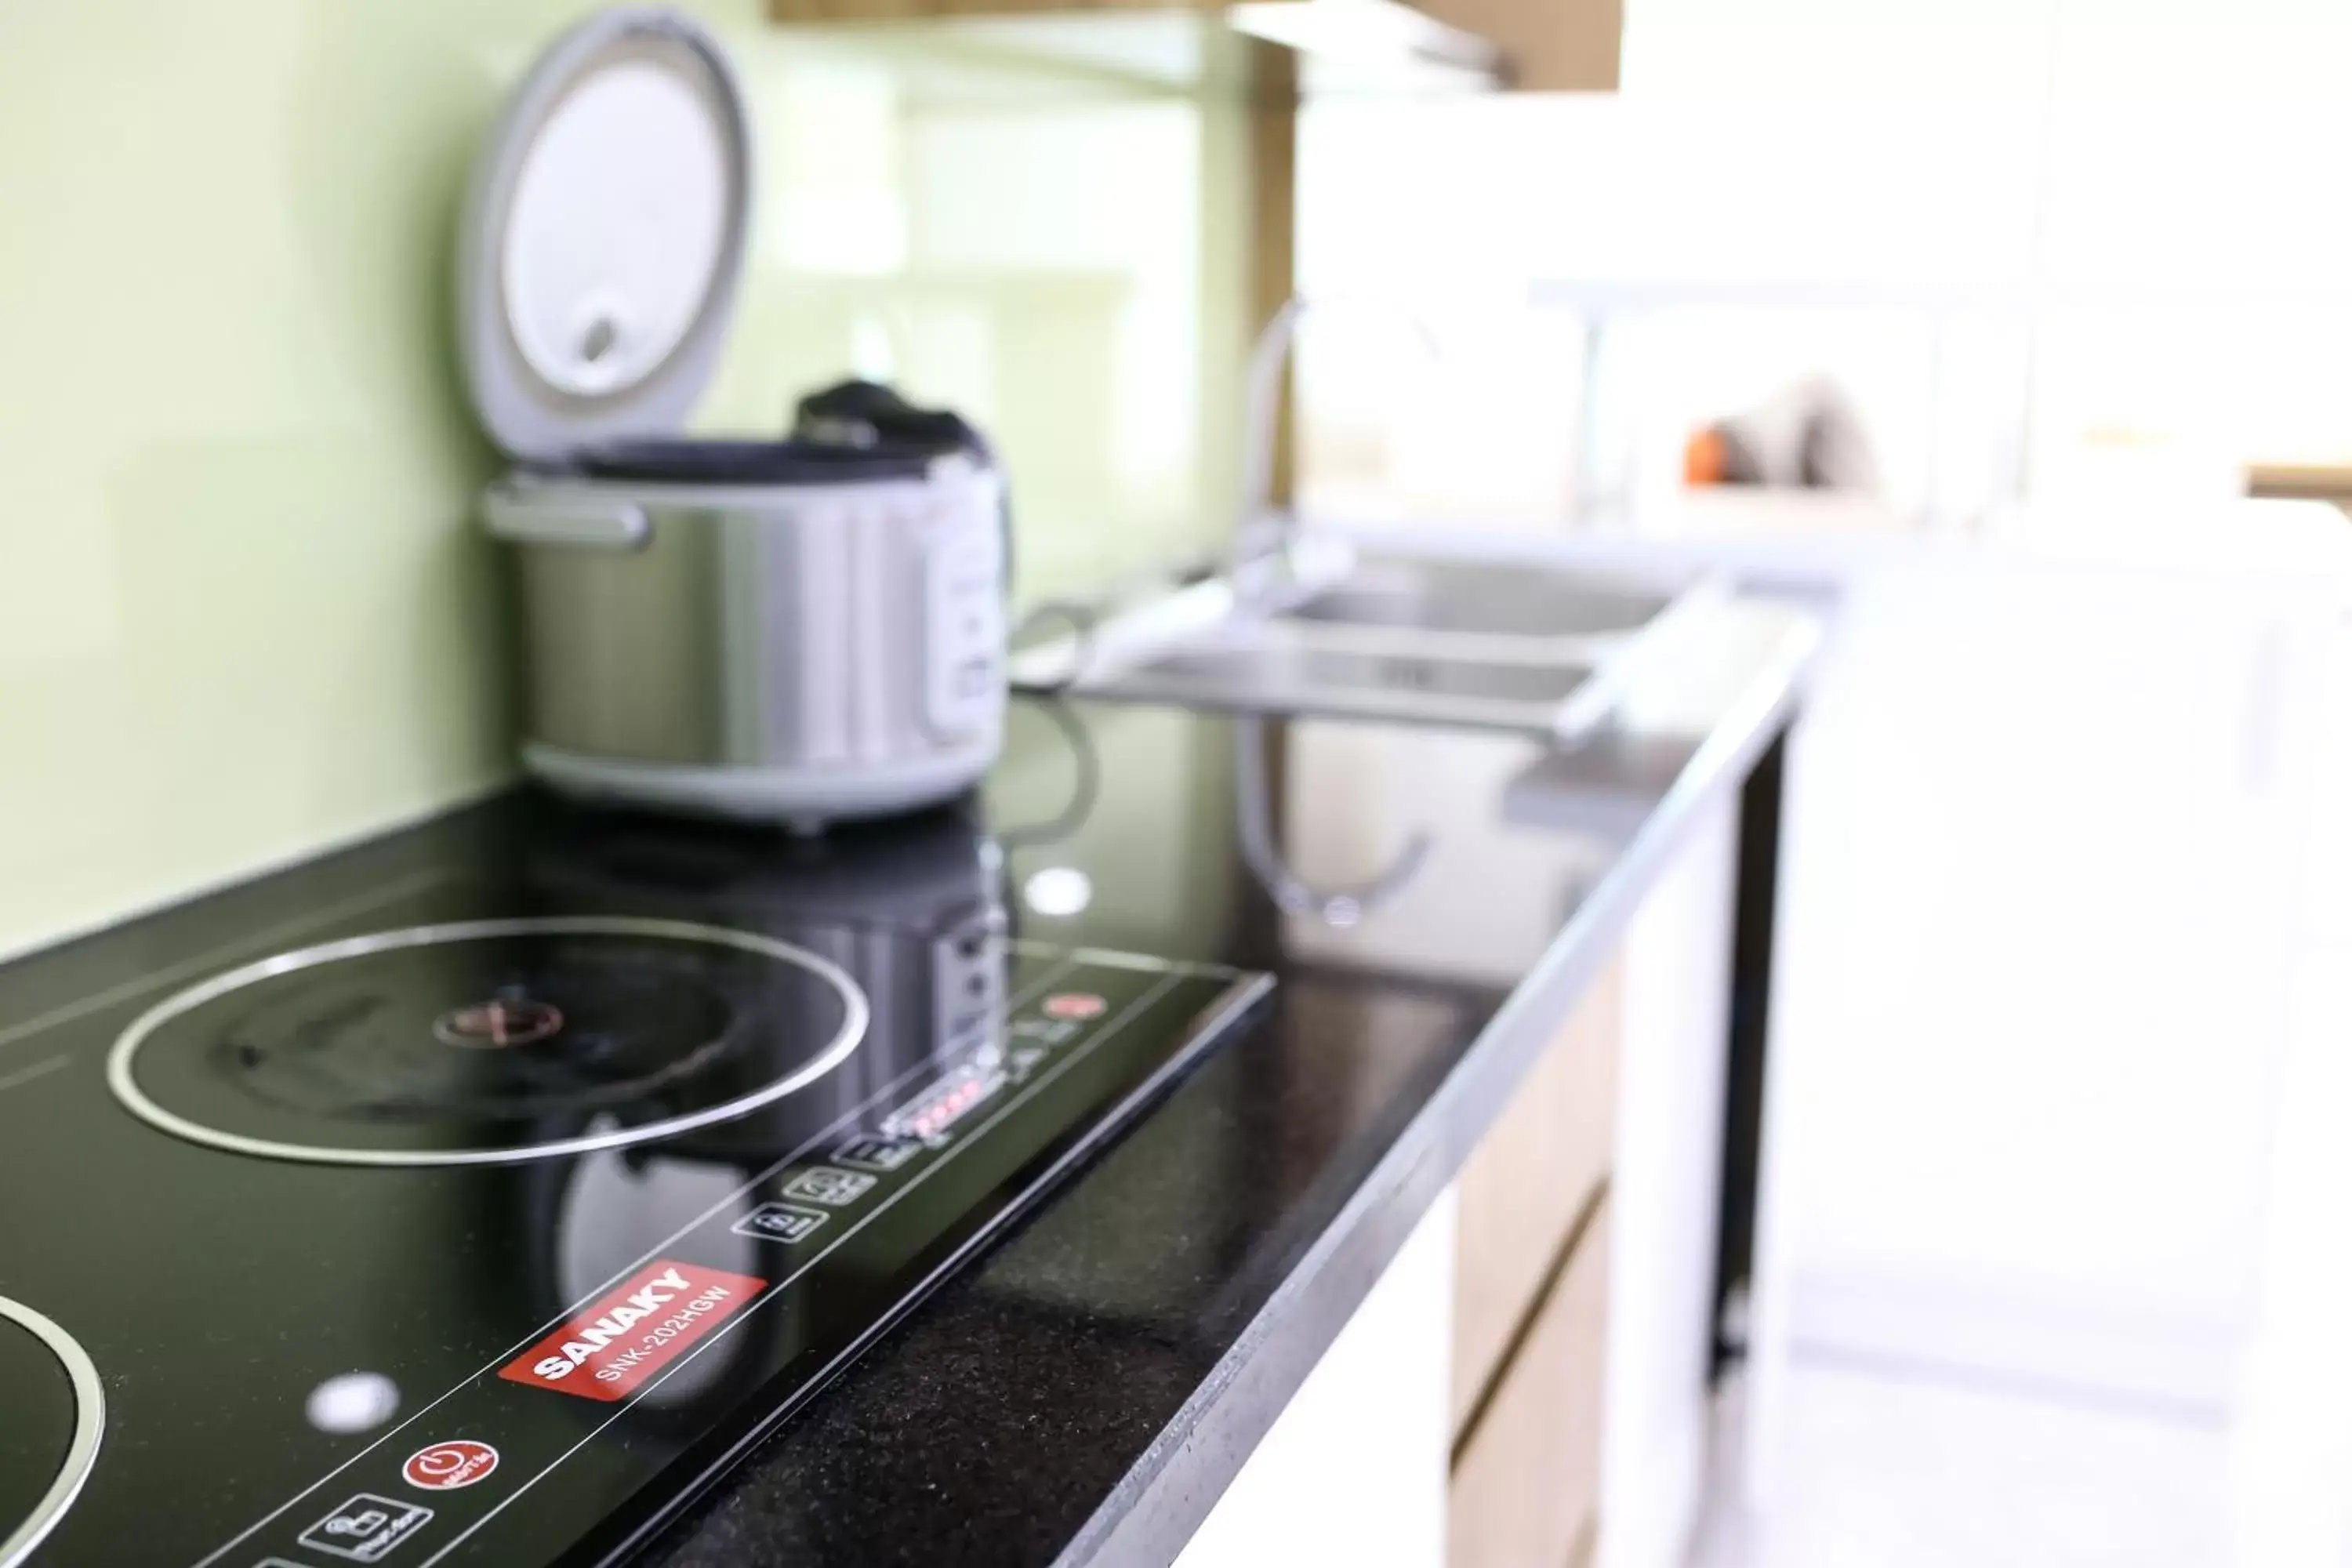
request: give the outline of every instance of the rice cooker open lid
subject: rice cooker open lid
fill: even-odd
[[[714,372],[737,297],[750,229],[752,153],[747,103],[720,43],[694,19],[665,8],[626,6],[593,16],[558,38],[515,89],[478,158],[460,232],[457,282],[460,347],[469,391],[487,432],[514,458],[559,465],[585,447],[675,435]]]

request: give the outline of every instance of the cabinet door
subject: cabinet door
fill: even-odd
[[[1595,981],[1564,1023],[1544,1058],[1465,1165],[1458,1180],[1453,1408],[1456,1436],[1501,1369],[1507,1352],[1570,1242],[1574,1227],[1608,1176],[1612,1145],[1622,969],[1613,962]]]
[[[1487,37],[1502,47],[1512,61],[1511,87],[1530,91],[1614,91],[1619,85],[1623,17],[1622,0],[1423,0],[1419,7],[1446,24]]]
[[[1874,572],[1857,584],[1807,721],[1806,754],[1791,784],[1782,959],[1772,1133],[1793,1268],[1792,1331],[1809,1341],[2215,1405],[2227,1399],[2232,1344],[2250,1320],[2306,790],[2299,628],[2274,593],[2187,574],[1948,563]]]
[[[1728,1040],[1739,802],[1723,797],[1695,817],[1675,857],[1637,912],[1625,938],[1624,1016],[1616,1160],[1609,1195],[1617,1240],[1612,1258],[1606,1395],[1607,1449],[1598,1557],[1601,1568],[1678,1568],[1685,1559],[1705,1479]]]
[[[1538,1304],[1527,1333],[1457,1450],[1448,1511],[1449,1568],[1516,1568],[1568,1563],[1592,1523],[1599,1497],[1604,1373],[1603,1357],[1609,1299],[1609,1214],[1604,1197],[1561,1272]]]
[[[1447,1436],[1444,1402],[1455,1207],[1450,1192],[1426,1215],[1209,1513],[1177,1561],[1177,1568],[1264,1568],[1308,1563],[1377,1563],[1385,1568],[1441,1568],[1445,1542]]]

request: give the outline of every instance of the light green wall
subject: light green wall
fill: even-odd
[[[32,944],[447,803],[505,777],[510,750],[498,574],[469,518],[470,497],[498,462],[472,426],[449,351],[447,258],[464,168],[505,84],[582,5],[563,0],[203,0],[174,5],[78,2],[0,6],[0,952]],[[1238,330],[1240,273],[1222,214],[1238,210],[1232,114],[1160,88],[1078,73],[1033,81],[1015,69],[779,35],[744,0],[700,6],[738,46],[762,125],[762,208],[739,331],[700,423],[775,429],[794,393],[851,366],[895,373],[918,395],[956,401],[999,433],[1023,518],[1024,590],[1059,591],[1211,536],[1231,468],[1228,432],[1202,429],[1202,374],[1223,375]]]

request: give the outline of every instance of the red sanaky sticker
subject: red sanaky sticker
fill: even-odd
[[[623,1399],[688,1349],[754,1300],[766,1280],[667,1259],[652,1263],[499,1370],[501,1379],[607,1402]]]

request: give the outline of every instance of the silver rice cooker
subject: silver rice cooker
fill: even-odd
[[[667,9],[627,7],[596,15],[559,38],[517,87],[478,160],[459,238],[458,314],[463,370],[480,421],[516,465],[481,500],[486,526],[514,549],[524,674],[525,766],[565,795],[632,805],[814,826],[938,803],[971,786],[999,752],[1004,713],[1006,511],[1003,479],[984,441],[956,416],[916,409],[881,386],[852,382],[804,400],[791,435],[770,440],[690,438],[680,428],[718,363],[745,263],[754,182],[749,108],[723,47],[698,22]]]

